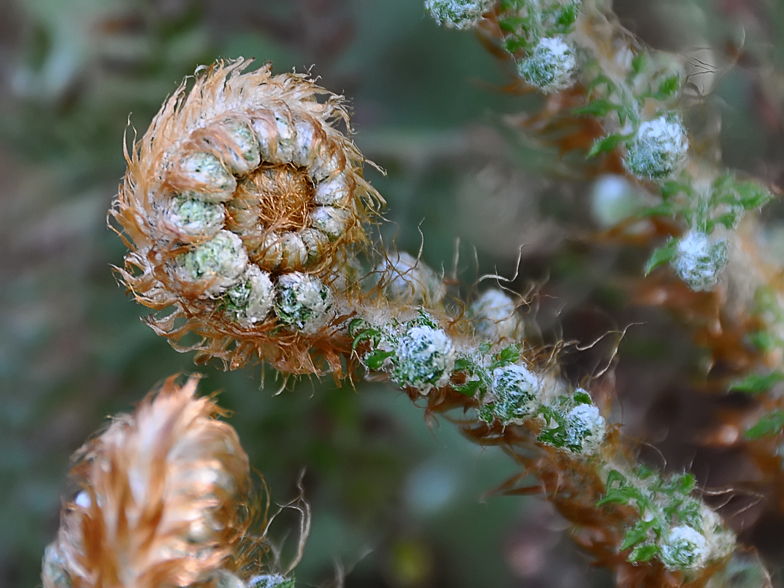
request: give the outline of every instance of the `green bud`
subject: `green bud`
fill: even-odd
[[[687,158],[689,143],[685,127],[676,113],[666,113],[651,121],[643,122],[638,129],[635,136],[627,145],[627,152],[624,163],[629,172],[641,179],[664,180],[670,178],[682,168]]]
[[[314,334],[328,322],[334,302],[331,289],[317,278],[310,275],[298,272],[281,275],[278,284],[279,292],[275,312],[282,323],[289,325],[308,334]]]
[[[547,93],[557,92],[569,88],[573,83],[577,65],[574,49],[567,41],[560,37],[546,38],[541,39],[530,54],[518,64],[519,74],[530,84]]]
[[[236,283],[245,270],[248,263],[247,253],[240,238],[232,232],[225,230],[221,230],[211,239],[197,245],[189,251],[179,256],[176,262],[176,273],[180,280],[196,283],[203,283],[208,285],[207,292],[214,295],[223,293],[226,288]]]
[[[418,389],[421,393],[426,394],[431,388],[441,386],[447,383],[451,375],[455,360],[455,351],[451,340],[445,331],[427,326],[413,326],[396,342],[395,355],[395,363],[391,376],[392,381],[405,386],[411,386]]]
[[[425,0],[425,8],[436,21],[440,25],[457,29],[466,29],[475,27],[481,19],[483,14],[490,10],[494,3],[494,0]]]
[[[728,258],[727,243],[724,239],[712,243],[707,234],[697,231],[691,231],[678,241],[676,257],[672,262],[673,268],[680,278],[689,285],[692,290],[699,291],[710,290],[717,282],[721,271],[726,264]]]

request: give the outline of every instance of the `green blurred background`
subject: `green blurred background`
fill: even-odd
[[[364,383],[338,389],[331,380],[305,380],[274,397],[281,381],[260,367],[225,374],[214,365],[194,368],[191,355],[179,355],[139,321],[146,310],[130,301],[109,270],[125,253],[121,242],[106,226],[105,215],[124,171],[123,132],[143,131],[164,98],[199,64],[241,56],[272,61],[276,72],[309,70],[325,87],[350,97],[358,146],[388,173],[366,172],[389,203],[381,233],[401,250],[422,251],[425,262],[450,272],[456,252],[460,253],[460,278],[468,288],[485,271],[514,276],[519,254],[523,258],[513,287],[524,293],[532,283],[547,284],[536,315],[528,317],[527,330],[545,343],[564,335],[585,340],[641,317],[649,325],[630,334],[622,350],[617,383],[630,436],[655,439],[659,401],[680,374],[698,372],[702,353],[688,344],[688,334],[660,312],[629,309],[619,276],[638,273],[647,253],[586,244],[585,232],[600,226],[601,215],[591,217],[591,183],[579,176],[580,157],[560,157],[536,139],[511,132],[505,121],[516,113],[537,109],[541,98],[503,93],[510,67],[493,59],[473,34],[441,30],[423,13],[421,0],[8,0],[0,3],[0,508],[0,586],[36,586],[43,547],[55,537],[70,454],[113,413],[128,410],[153,386],[172,373],[203,372],[202,392],[222,391],[218,402],[235,413],[231,418],[256,469],[263,473],[276,503],[296,497],[296,479],[304,468],[306,496],[314,512],[313,529],[296,575],[301,585],[331,585],[343,576],[346,587],[608,586],[612,580],[570,544],[564,523],[542,499],[483,496],[517,472],[514,464],[497,449],[481,449],[462,439],[448,421],[426,423],[422,411],[389,387]],[[774,2],[649,2],[625,0],[616,4],[625,23],[658,47],[696,53],[716,46],[714,72],[700,78],[719,98],[698,113],[698,123],[720,138],[731,163],[775,182],[781,175],[780,121],[782,48],[774,42],[784,30],[784,11]],[[607,348],[567,358],[567,374],[575,381],[597,369],[609,355]],[[271,532],[289,558],[296,544],[296,518],[279,518]],[[723,43],[737,43],[745,31],[746,63],[729,72]],[[690,449],[667,454],[674,470],[696,463]],[[678,429],[671,405],[665,405],[671,429]],[[693,402],[680,409],[692,413],[705,403]],[[702,482],[718,471],[706,465]],[[770,107],[765,119],[758,104]]]

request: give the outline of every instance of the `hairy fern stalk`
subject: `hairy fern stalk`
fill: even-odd
[[[521,465],[521,479],[533,475],[541,492],[574,526],[573,539],[601,565],[613,570],[619,586],[721,586],[728,566],[743,548],[717,513],[706,504],[691,474],[665,475],[633,462],[633,448],[621,441],[620,424],[609,422],[610,406],[593,399],[590,382],[571,383],[562,376],[558,345],[542,348],[525,339],[518,308],[527,302],[515,293],[489,287],[466,301],[456,297],[442,276],[409,253],[384,249],[369,235],[385,200],[363,177],[366,161],[350,137],[351,125],[343,97],[321,88],[305,74],[273,74],[269,65],[256,68],[239,58],[200,68],[168,98],[145,134],[126,151],[127,172],[109,214],[111,222],[130,250],[116,273],[131,295],[154,313],[145,320],[178,351],[194,351],[197,364],[217,359],[229,370],[264,361],[286,376],[331,374],[337,381],[362,377],[389,381],[430,413],[449,413],[463,433],[480,445],[500,445]],[[679,57],[650,51],[618,24],[607,2],[592,0],[426,0],[424,9],[441,25],[461,30],[475,29],[502,58],[513,64],[519,89],[541,91],[553,105],[548,117],[593,118],[602,130],[585,154],[589,161],[615,160],[615,168],[659,199],[639,217],[669,217],[678,228],[654,250],[645,272],[666,272],[702,296],[737,299],[720,320],[733,325],[754,314],[757,332],[777,332],[780,313],[758,308],[759,292],[767,292],[770,307],[782,308],[772,269],[748,242],[755,211],[774,197],[769,189],[694,154],[684,115],[698,100],[687,90],[685,65]],[[287,573],[260,572],[248,560],[248,527],[241,513],[247,485],[247,459],[230,427],[212,418],[219,412],[213,401],[194,397],[195,380],[178,389],[170,380],[155,398],[147,398],[134,415],[121,418],[79,452],[74,475],[82,491],[64,507],[60,535],[45,553],[44,586],[279,586],[293,583]],[[765,388],[758,378],[780,373],[774,349],[761,349],[738,386]],[[764,411],[757,426],[759,437],[783,434]]]

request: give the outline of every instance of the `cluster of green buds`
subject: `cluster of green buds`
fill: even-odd
[[[679,102],[686,77],[683,61],[675,55],[647,51],[633,46],[619,48],[611,62],[597,48],[587,45],[578,54],[572,35],[582,7],[579,0],[497,0],[495,12],[504,47],[516,60],[519,74],[528,83],[546,93],[563,91],[571,86],[579,69],[588,90],[588,102],[573,113],[601,118],[609,133],[595,142],[588,153],[589,158],[622,147],[624,168],[637,180],[657,183],[662,189],[663,205],[642,210],[641,215],[674,215],[685,221],[686,229],[684,236],[655,251],[647,269],[669,262],[677,275],[695,291],[711,290],[715,285],[728,258],[727,244],[724,239],[711,237],[714,225],[721,224],[732,230],[746,211],[759,207],[770,199],[770,192],[748,182],[738,182],[731,173],[718,177],[709,190],[699,186],[684,173],[689,159],[689,134],[679,110]],[[464,0],[427,0],[426,8],[439,24],[460,28],[475,27],[494,4]],[[668,197],[681,191],[689,202],[683,205]]]
[[[355,351],[364,341],[370,344],[359,358],[370,371],[386,371],[393,382],[425,394],[449,384],[455,391],[478,400],[478,418],[490,424],[498,422],[504,427],[537,418],[538,442],[585,456],[597,453],[606,435],[606,422],[586,391],[579,389],[566,396],[556,394],[557,380],[539,372],[522,357],[521,349],[516,343],[504,344],[503,338],[493,337],[477,344],[476,339],[454,339],[421,307],[415,319],[401,323],[393,319],[387,323],[356,318],[348,327]],[[503,314],[496,323],[484,323],[488,318],[477,313],[473,320],[488,330],[499,323],[504,331],[509,332],[503,321],[513,320],[514,306],[509,299],[512,314]],[[490,300],[505,301],[506,295],[498,291],[492,297],[485,293],[479,300],[485,308]],[[488,340],[501,341],[494,344]]]
[[[734,229],[747,211],[758,209],[772,198],[770,192],[754,182],[738,180],[732,173],[721,174],[711,181],[697,180],[684,170],[688,161],[689,145],[688,132],[676,107],[685,77],[682,64],[677,59],[665,54],[653,54],[643,51],[633,55],[630,49],[628,63],[618,65],[625,75],[611,78],[594,61],[588,69],[590,100],[585,106],[577,109],[576,113],[604,118],[606,127],[619,129],[596,141],[589,152],[589,157],[624,146],[623,164],[630,175],[640,180],[657,182],[663,199],[655,206],[640,206],[636,214],[641,217],[656,216],[673,217],[685,225],[684,235],[655,250],[646,268],[646,273],[663,264],[670,263],[675,273],[694,291],[711,290],[719,280],[721,272],[728,260],[728,243],[723,237],[711,235],[720,224],[728,230]]]
[[[598,506],[613,504],[629,505],[637,510],[640,518],[627,532],[620,547],[622,551],[629,550],[628,561],[635,563],[645,562],[657,557],[670,571],[694,572],[729,555],[736,541],[733,533],[724,527],[719,516],[699,499],[693,496],[696,481],[691,474],[676,475],[668,478],[660,476],[648,468],[641,466],[626,474],[614,469],[608,472],[605,496],[598,502]]]
[[[558,92],[573,85],[578,66],[575,48],[567,36],[573,31],[580,9],[580,0],[502,0],[498,2],[499,14],[499,24],[505,37],[504,46],[515,57],[519,75],[529,84],[546,93]],[[425,8],[438,24],[460,29],[475,27],[496,2],[489,0],[426,0]]]
[[[532,366],[521,360],[521,349],[515,344],[500,346],[484,342],[473,352],[459,354],[455,364],[455,371],[464,374],[465,383],[454,387],[457,391],[477,398],[480,402],[478,417],[489,424],[497,422],[504,426],[512,424],[522,424],[533,419],[540,430],[536,439],[540,443],[583,455],[591,455],[597,452],[605,438],[607,427],[605,420],[587,392],[579,387],[570,394],[559,394],[558,390],[563,384],[548,374],[539,372]]]
[[[641,180],[663,182],[675,177],[683,168],[688,158],[688,132],[676,108],[685,77],[681,62],[663,54],[652,55],[643,51],[635,55],[628,49],[628,59],[617,65],[621,71],[610,77],[595,60],[587,63],[585,76],[588,80],[589,100],[585,106],[576,109],[575,114],[595,116],[603,119],[607,128],[616,130],[596,141],[589,152],[589,157],[611,151],[620,145],[626,146],[624,165],[631,175]]]
[[[430,390],[443,386],[449,382],[455,366],[456,352],[452,339],[426,311],[420,309],[417,318],[403,323],[393,320],[388,323],[374,325],[362,319],[354,319],[349,326],[349,332],[353,339],[354,350],[364,340],[371,342],[371,350],[361,359],[368,369],[387,371],[392,381],[402,386],[416,389],[422,394],[427,394]]]
[[[668,181],[661,186],[662,203],[640,211],[640,216],[671,216],[686,223],[691,228],[684,235],[655,250],[646,269],[647,273],[660,265],[670,263],[674,271],[692,290],[701,291],[710,290],[718,282],[721,271],[728,261],[728,245],[726,239],[712,235],[719,228],[726,231],[734,229],[747,212],[758,209],[772,199],[772,194],[764,187],[753,181],[740,180],[733,174],[727,173],[720,176],[707,186],[700,186],[685,175],[678,181]]]
[[[519,75],[527,83],[545,93],[559,92],[572,86],[578,69],[577,53],[570,37],[579,14],[580,8],[580,0],[551,0],[542,2],[538,0],[506,0],[501,3],[499,23],[505,37],[504,41],[505,47],[515,58]]]
[[[300,272],[293,272],[280,276],[275,285],[270,273],[247,261],[248,255],[239,237],[229,231],[221,230],[216,236],[183,254],[177,259],[176,276],[185,283],[199,282],[208,284],[207,293],[220,301],[220,308],[240,324],[247,327],[264,321],[273,309],[281,322],[307,334],[313,334],[327,323],[331,315],[333,300],[331,289],[317,277]]]

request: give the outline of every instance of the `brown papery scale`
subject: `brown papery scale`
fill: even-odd
[[[249,539],[247,532],[250,520],[244,499],[249,488],[249,463],[234,428],[216,418],[222,412],[211,399],[195,397],[197,377],[178,387],[170,377],[156,395],[148,396],[133,414],[118,415],[107,430],[83,446],[76,454],[71,479],[81,488],[74,500],[64,503],[57,540],[46,548],[42,577],[44,588],[150,588],[217,585],[222,577],[239,571],[244,564],[238,556]]]
[[[273,76],[269,64],[248,72],[249,61],[239,60],[198,69],[193,78],[186,79],[158,112],[146,133],[126,151],[127,170],[110,214],[130,250],[117,274],[139,303],[160,312],[147,318],[149,325],[180,351],[197,350],[196,361],[203,363],[216,356],[232,369],[264,359],[286,374],[340,372],[340,356],[348,342],[333,333],[340,314],[334,298],[346,284],[346,264],[366,241],[363,225],[384,202],[362,176],[363,156],[338,126],[351,130],[344,99],[316,85],[306,74],[287,73]]]

